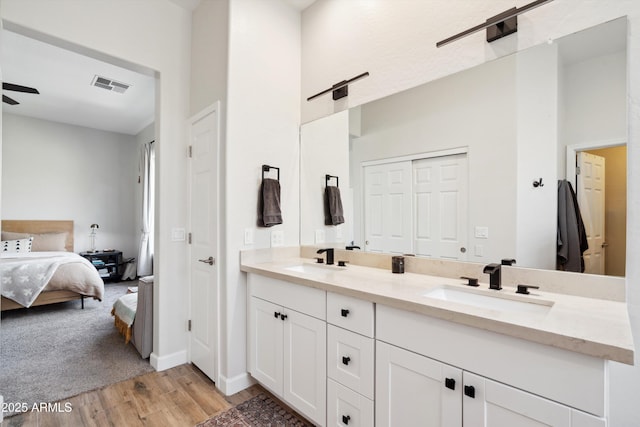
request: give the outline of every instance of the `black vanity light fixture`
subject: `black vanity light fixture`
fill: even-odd
[[[455,35],[435,43],[438,48],[464,37],[484,29],[487,29],[487,42],[491,42],[498,39],[517,32],[518,23],[517,16],[528,11],[554,0],[537,0],[519,8],[514,7],[497,15],[487,19],[485,23],[475,26]]]
[[[313,95],[306,100],[309,101],[325,94],[332,92],[333,100],[337,100],[342,98],[348,96],[348,86],[349,84],[368,76],[369,76],[369,72],[365,72],[361,74],[348,80],[343,81],[335,84],[330,88]]]

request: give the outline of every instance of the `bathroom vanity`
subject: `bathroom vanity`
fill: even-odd
[[[506,282],[500,291],[490,290],[481,265],[416,259],[407,264],[406,274],[392,274],[390,256],[336,250],[336,258],[350,261],[346,267],[313,263],[313,251],[298,247],[242,252],[241,270],[248,273],[248,370],[257,381],[317,425],[362,426],[387,426],[410,425],[420,419],[427,425],[501,426],[536,425],[573,426],[606,426],[608,413],[608,361],[632,364],[634,351],[626,304],[613,298],[596,298],[548,291],[544,283],[529,295],[516,294],[516,287],[508,281],[511,267],[505,269]],[[481,286],[471,287],[458,277],[476,274]]]

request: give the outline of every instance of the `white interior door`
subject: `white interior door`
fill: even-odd
[[[413,162],[413,230],[414,254],[421,256],[462,260],[466,260],[467,232],[467,159],[466,154],[454,155],[417,160]]]
[[[585,273],[596,274],[605,274],[605,257],[604,253],[605,243],[605,158],[585,152],[578,152],[577,159],[578,166],[577,185],[577,197],[587,236],[589,249],[583,253],[585,265]]]
[[[219,141],[219,103],[196,116],[191,120],[190,133],[191,152],[190,197],[191,242],[190,261],[191,283],[190,296],[191,318],[190,351],[191,361],[215,382],[217,379],[218,280],[218,271],[216,260],[218,253],[218,183]]]
[[[411,161],[364,166],[364,186],[365,190],[364,205],[365,240],[365,250],[375,252],[385,252],[401,254],[412,252],[411,225],[412,214],[411,209]]]

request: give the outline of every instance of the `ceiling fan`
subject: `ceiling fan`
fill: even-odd
[[[38,90],[34,88],[28,87],[10,83],[2,82],[2,89],[5,90],[20,92],[26,93],[39,94]],[[2,101],[10,105],[15,105],[19,104],[19,102],[3,94],[2,97]]]

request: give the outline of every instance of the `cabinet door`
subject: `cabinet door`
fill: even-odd
[[[412,426],[447,427],[462,425],[462,394],[459,390],[462,386],[462,370],[376,340],[376,427]]]
[[[283,396],[283,322],[280,316],[283,312],[282,307],[255,297],[251,297],[251,302],[249,323],[249,371],[253,377],[278,396]]]
[[[464,393],[463,404],[464,408],[463,421],[465,427],[540,427],[544,426],[565,427],[572,427],[572,414],[570,408],[523,391],[487,379],[464,371]],[[468,387],[473,387],[473,393],[469,391]]]
[[[325,425],[326,415],[326,322],[285,308],[284,331],[284,400],[294,408],[321,426]]]

